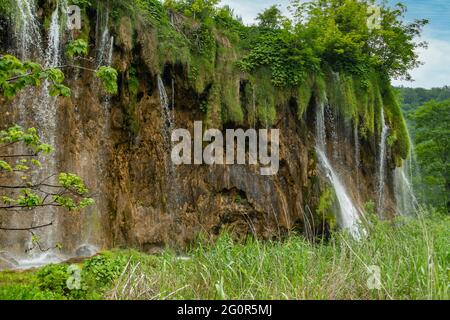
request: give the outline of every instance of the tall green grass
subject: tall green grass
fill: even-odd
[[[415,219],[401,218],[389,222],[371,221],[368,238],[361,241],[352,240],[348,235],[341,233],[334,234],[330,241],[312,244],[300,237],[292,236],[283,242],[263,242],[251,239],[244,244],[237,244],[227,234],[223,235],[213,244],[205,244],[201,241],[188,253],[189,259],[179,258],[176,254],[167,252],[160,257],[153,257],[148,261],[134,258],[129,261],[131,265],[139,263],[139,271],[125,272],[117,282],[112,297],[120,299],[137,298],[204,299],[449,299],[450,261],[450,220],[448,216],[432,215]],[[138,278],[142,273],[148,276],[147,286],[142,281],[141,286],[148,289],[150,294],[139,295],[131,287],[125,288],[122,284]],[[371,271],[374,265],[379,268],[381,282],[378,289],[370,289]]]
[[[184,256],[169,250],[158,256],[151,256],[133,251],[113,251],[83,262],[83,289],[75,293],[59,290],[67,275],[61,275],[61,266],[48,266],[45,270],[25,273],[0,273],[0,299],[85,299],[102,297],[108,299],[449,299],[450,271],[450,219],[448,215],[422,213],[418,218],[401,218],[391,221],[380,221],[374,218],[367,224],[368,237],[358,242],[343,232],[333,234],[330,239],[312,244],[300,236],[292,235],[283,242],[248,240],[244,243],[236,243],[229,234],[223,234],[213,244],[200,238]],[[380,270],[380,282],[377,288],[370,286],[374,279],[372,271],[374,266]]]

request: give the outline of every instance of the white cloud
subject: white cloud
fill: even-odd
[[[450,42],[434,39],[430,39],[426,41],[429,43],[428,49],[420,49],[420,60],[425,63],[417,69],[411,72],[414,82],[394,81],[394,85],[403,85],[409,87],[420,87],[424,88],[441,87],[446,85],[450,85]]]
[[[282,12],[286,15],[288,15],[287,5],[288,7],[290,0],[262,0],[258,1],[252,0],[251,1],[245,0],[222,0],[220,5],[228,5],[234,9],[236,15],[241,16],[245,24],[253,24],[257,15],[265,9],[266,9],[273,5],[279,5]]]

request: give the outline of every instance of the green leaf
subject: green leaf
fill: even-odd
[[[66,53],[68,57],[73,58],[77,56],[86,56],[88,53],[88,46],[87,42],[83,39],[78,39],[70,42],[67,46]]]
[[[103,66],[101,67],[100,67],[96,73],[96,76],[101,80],[103,85],[106,92],[110,94],[116,94],[118,91],[118,86],[117,82],[118,74],[117,70],[111,67]]]

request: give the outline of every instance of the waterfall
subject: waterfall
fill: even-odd
[[[96,39],[99,40],[96,45],[97,49],[96,64],[96,69],[104,65],[110,65],[112,56],[113,45],[112,38],[110,34],[109,25],[109,8],[104,9],[98,3],[97,8],[98,6],[97,14]]]
[[[175,118],[173,104],[171,109],[167,92],[160,74],[157,77],[157,85],[160,99],[161,113],[163,123],[162,132],[165,143],[165,159],[166,179],[170,183],[166,192],[167,198],[167,208],[170,214],[177,212],[181,202],[181,196],[178,173],[171,160],[171,155],[172,143],[171,138],[172,132],[175,126]],[[174,86],[172,90],[174,91]],[[174,96],[172,96],[173,100]]]
[[[33,104],[33,109],[35,113],[35,125],[40,131],[43,141],[57,149],[56,137],[57,131],[57,98],[49,95],[50,83],[45,81],[40,92],[37,96]],[[60,66],[62,59],[61,40],[63,31],[60,26],[66,26],[60,21],[64,17],[60,14],[66,12],[67,4],[65,0],[60,0],[56,8],[52,14],[48,35],[48,40],[43,63],[45,68],[51,68]],[[47,208],[44,210],[35,210],[33,214],[33,224],[35,225],[47,223],[53,221],[55,224],[51,227],[42,229],[37,233],[40,243],[43,248],[54,248],[58,240],[58,210],[55,208]],[[56,183],[56,176],[52,176],[57,172],[57,156],[55,152],[45,157],[45,165],[38,175],[33,178],[36,180],[52,184]],[[46,253],[38,252],[31,252],[31,259],[26,259],[19,262],[24,265],[43,264],[53,262],[59,258],[51,251]],[[29,244],[31,246],[31,239]]]
[[[412,182],[414,177],[420,176],[420,172],[418,172],[417,168],[415,151],[414,147],[414,143],[411,138],[409,139],[410,147],[410,153],[408,159],[406,159],[401,167],[396,169],[394,173],[394,178],[395,196],[397,208],[397,213],[400,215],[414,215],[418,212],[419,205]]]
[[[378,204],[377,208],[380,213],[384,210],[384,199],[386,171],[387,155],[387,139],[389,128],[386,123],[385,116],[383,107],[381,109],[381,117],[382,131],[379,148],[380,151],[379,156],[379,160],[378,183]]]
[[[166,141],[166,146],[170,153],[171,145],[171,137],[172,131],[174,127],[174,115],[170,108],[170,105],[168,96],[162,79],[159,74],[157,77],[157,83],[159,94],[160,99],[161,111],[163,122],[163,134]]]
[[[365,230],[361,229],[359,213],[356,207],[353,203],[344,186],[339,176],[331,164],[327,156],[326,145],[325,109],[324,103],[320,103],[316,112],[316,151],[321,165],[325,171],[328,179],[334,188],[339,206],[339,215],[338,220],[342,228],[348,230],[355,239],[360,239],[365,234]]]
[[[408,169],[408,163],[405,163],[403,167],[397,168],[396,167],[394,180],[395,188],[395,195],[397,207],[397,213],[400,215],[414,215],[417,211],[419,205],[416,197],[414,192],[412,184],[407,175]]]
[[[20,16],[16,21],[16,25],[18,37],[18,54],[21,60],[24,61],[30,59],[34,48],[39,56],[41,53],[41,37],[39,28],[39,24],[37,20],[35,9],[35,4],[34,0],[16,0],[17,11]]]

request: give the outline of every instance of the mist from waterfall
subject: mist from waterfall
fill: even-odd
[[[378,183],[377,197],[378,197],[377,209],[380,214],[384,210],[385,192],[386,167],[387,161],[387,139],[389,131],[389,127],[387,126],[385,118],[384,110],[385,109],[381,108],[381,121],[382,129],[380,142],[379,147],[379,156],[378,163],[379,161],[378,179],[377,183]]]
[[[338,220],[341,227],[346,230],[356,239],[360,239],[365,234],[365,230],[361,228],[361,223],[358,210],[351,199],[338,174],[333,167],[327,155],[326,138],[325,113],[325,106],[323,103],[319,103],[316,112],[316,150],[319,161],[325,172],[327,178],[334,188],[339,207],[339,213]]]

